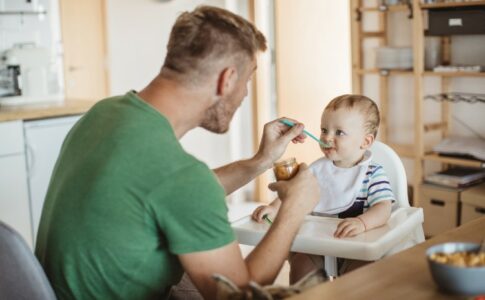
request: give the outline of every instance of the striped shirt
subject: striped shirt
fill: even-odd
[[[345,211],[338,214],[340,218],[354,217],[363,213],[376,204],[383,201],[390,201],[394,204],[396,201],[387,176],[382,166],[372,161],[371,161],[369,165],[360,189],[353,205]]]

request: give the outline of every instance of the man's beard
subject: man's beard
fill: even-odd
[[[226,104],[225,103],[226,99],[221,99],[207,109],[205,116],[200,125],[203,128],[214,133],[220,134],[225,133],[229,130],[229,124],[235,111],[230,112]]]

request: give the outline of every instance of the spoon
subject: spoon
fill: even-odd
[[[269,218],[268,214],[265,214],[263,217],[264,220],[270,225],[274,224],[273,223],[271,219]]]
[[[322,141],[318,138],[313,135],[307,131],[305,130],[302,131],[320,144],[325,148],[330,148],[333,147],[329,144]],[[281,119],[280,122],[286,125],[291,127],[295,126],[295,123],[291,121],[285,119]]]

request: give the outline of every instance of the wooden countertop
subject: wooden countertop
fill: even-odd
[[[64,102],[21,105],[15,106],[0,106],[0,122],[18,120],[27,120],[61,116],[70,115],[81,114],[89,110],[96,102],[91,100],[65,100]]]
[[[478,243],[485,237],[485,216],[464,225],[439,235],[425,242],[399,253],[344,275],[331,282],[321,284],[291,299],[364,299],[467,299],[467,296],[450,295],[439,291],[432,278],[429,270],[425,254],[426,249],[436,244],[455,241],[461,241]]]

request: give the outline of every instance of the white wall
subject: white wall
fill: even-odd
[[[307,130],[318,136],[320,131],[320,119],[323,109],[330,100],[339,95],[351,92],[350,22],[349,1],[315,0],[296,1],[292,0],[275,0],[276,38],[277,84],[278,96],[278,115],[294,118],[304,123]],[[310,163],[322,155],[317,143],[310,139],[305,144],[290,144],[286,156],[296,156],[298,161]]]
[[[140,90],[154,78],[162,66],[166,52],[166,48],[171,28],[176,19],[181,12],[194,9],[196,6],[204,4],[228,8],[244,16],[247,12],[245,1],[223,0],[190,0],[178,1],[174,0],[165,2],[153,0],[107,0],[107,26],[108,48],[110,60],[110,76],[111,94],[121,94],[131,89]],[[211,167],[221,166],[237,159],[249,157],[253,152],[251,124],[251,110],[250,99],[246,99],[234,117],[230,131],[223,135],[217,135],[199,128],[191,131],[182,138],[181,142],[186,150],[205,162]]]

